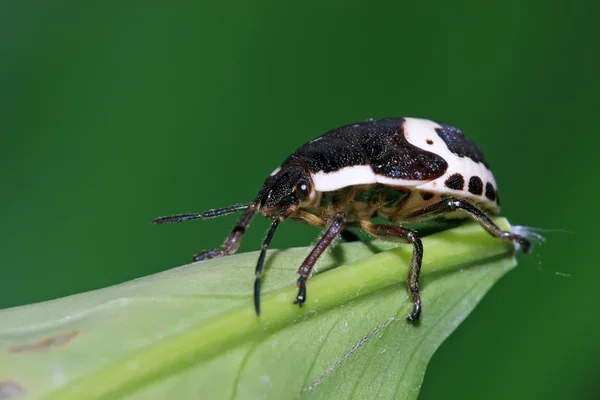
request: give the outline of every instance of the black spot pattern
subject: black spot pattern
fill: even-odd
[[[444,141],[450,151],[454,154],[460,157],[467,157],[476,162],[481,163],[489,169],[489,166],[485,160],[483,153],[476,144],[467,137],[458,129],[447,124],[439,123],[442,128],[435,129],[440,138]]]
[[[355,124],[348,125],[335,129],[304,145],[291,155],[283,162],[282,166],[293,165],[300,165],[314,173],[322,171],[326,173],[336,171],[348,166],[369,165],[376,174],[396,179],[417,180],[430,180],[438,178],[444,174],[448,166],[447,162],[439,155],[419,148],[409,143],[404,134],[404,118],[389,118],[387,119],[371,120]]]
[[[483,183],[481,179],[477,176],[472,176],[469,181],[468,190],[471,193],[475,195],[480,195],[480,197],[483,193]]]
[[[485,188],[485,197],[492,201],[495,201],[496,199],[496,192],[493,186],[490,182],[487,182]]]
[[[434,196],[434,194],[430,192],[421,192],[422,199],[425,201],[427,201],[433,198]]]
[[[464,178],[461,173],[455,173],[448,177],[445,182],[445,186],[451,189],[456,190],[463,190],[464,188],[465,183]]]

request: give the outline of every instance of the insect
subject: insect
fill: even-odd
[[[297,294],[294,303],[301,306],[307,300],[307,282],[318,259],[339,234],[347,234],[348,227],[359,227],[375,238],[412,244],[413,250],[406,283],[413,305],[407,321],[418,321],[422,308],[419,287],[419,278],[423,254],[423,245],[417,232],[401,225],[436,219],[474,218],[492,236],[512,243],[526,253],[531,245],[525,237],[500,229],[487,215],[499,213],[499,200],[496,182],[481,150],[457,128],[428,120],[412,118],[387,118],[360,122],[335,129],[305,144],[287,158],[265,181],[254,200],[247,204],[238,204],[197,214],[182,214],[154,219],[155,224],[175,223],[195,219],[207,219],[242,211],[242,215],[220,248],[201,252],[193,257],[194,262],[234,254],[239,247],[241,239],[255,214],[259,212],[273,221],[263,242],[255,270],[254,301],[256,313],[260,316],[260,286],[266,252],[280,223],[290,219],[325,228],[323,235],[298,269]],[[370,221],[377,215],[391,223],[377,224]]]

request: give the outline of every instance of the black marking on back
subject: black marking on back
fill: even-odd
[[[485,160],[484,154],[474,142],[467,137],[458,129],[452,126],[441,123],[437,123],[442,127],[435,129],[438,135],[445,143],[450,151],[459,157],[467,157],[476,162],[481,163],[487,168],[489,169],[489,165]]]
[[[496,199],[496,192],[493,186],[490,182],[487,182],[485,188],[485,197],[492,201],[495,201]]]
[[[442,176],[449,165],[441,156],[414,146],[407,141],[404,132],[404,118],[389,118],[387,119],[371,120],[345,126],[335,129],[304,145],[291,155],[283,162],[282,166],[297,164],[303,166],[312,172],[333,172],[349,166],[370,165],[376,174],[396,179],[415,180],[431,180]]]
[[[454,190],[462,190],[464,189],[465,181],[463,176],[459,173],[454,173],[447,178],[444,184],[447,187]]]
[[[471,193],[475,195],[480,195],[480,197],[483,193],[483,183],[481,179],[477,176],[472,176],[469,181],[468,190]]]

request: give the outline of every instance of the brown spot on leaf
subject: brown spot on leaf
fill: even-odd
[[[27,353],[37,351],[42,351],[50,349],[52,347],[64,344],[68,342],[78,335],[80,331],[72,331],[63,333],[38,341],[38,342],[14,346],[9,348],[7,351],[11,354]]]
[[[11,399],[15,398],[24,394],[25,392],[24,388],[18,383],[12,380],[5,380],[0,382],[0,400],[4,400]]]

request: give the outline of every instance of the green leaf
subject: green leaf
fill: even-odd
[[[0,311],[0,400],[19,395],[35,398],[59,399],[110,398],[121,396],[132,398],[282,399],[298,397],[309,399],[412,399],[417,397],[427,364],[434,351],[468,314],[492,285],[515,264],[512,245],[491,237],[476,224],[468,224],[426,237],[421,288],[424,312],[417,326],[404,321],[411,307],[404,283],[412,247],[381,242],[342,243],[326,254],[319,265],[320,272],[308,281],[308,300],[303,308],[292,305],[295,293],[295,271],[310,248],[298,248],[270,252],[267,261],[261,318],[255,316],[251,299],[252,282],[257,253],[247,253],[185,266],[111,287],[47,302]],[[497,223],[507,229],[508,223],[500,218]]]

